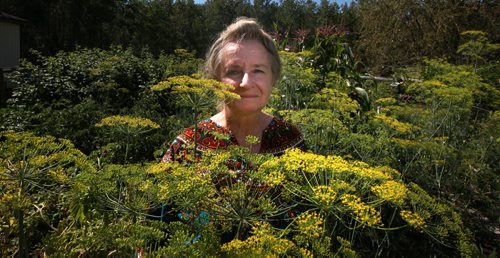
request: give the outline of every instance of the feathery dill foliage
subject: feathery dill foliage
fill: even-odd
[[[19,70],[9,75],[16,85],[8,108],[0,110],[0,127],[4,130],[31,131],[35,133],[0,132],[0,255],[35,253],[57,256],[128,256],[140,252],[152,256],[292,256],[303,257],[326,256],[406,256],[417,251],[426,256],[479,256],[468,227],[479,233],[475,243],[481,243],[487,236],[486,223],[477,224],[476,218],[495,218],[498,212],[495,187],[499,148],[499,92],[495,87],[495,63],[474,48],[484,43],[481,34],[468,33],[480,44],[464,45],[460,51],[473,66],[454,65],[442,60],[427,60],[416,80],[398,82],[397,87],[378,82],[364,83],[355,72],[353,60],[315,60],[322,51],[333,51],[324,45],[311,52],[283,53],[284,77],[273,90],[270,103],[266,110],[299,126],[311,151],[288,150],[282,157],[254,154],[241,147],[232,147],[225,151],[208,151],[200,158],[188,156],[189,166],[174,163],[162,164],[152,160],[161,156],[165,149],[153,151],[160,142],[173,139],[177,131],[213,114],[218,103],[237,98],[229,86],[193,74],[201,61],[183,49],[157,59],[146,53],[138,57],[129,50],[79,50],[69,53],[62,52],[53,57],[38,56],[36,62],[23,61]],[[35,136],[48,134],[70,139],[78,149],[67,140]],[[349,46],[334,44],[341,55]],[[364,97],[353,87],[365,87]],[[247,144],[256,144],[256,138],[248,137]],[[167,218],[163,223],[157,220],[162,215]],[[478,215],[470,214],[469,210],[478,210]],[[461,204],[452,207],[450,200]]]
[[[134,141],[136,142],[140,140],[139,138],[155,129],[159,129],[160,125],[154,122],[149,119],[137,117],[125,116],[116,115],[116,116],[105,117],[100,122],[95,125],[97,128],[107,127],[107,139],[108,143],[106,149],[113,151],[118,158],[123,150],[123,163],[129,163],[129,153],[131,145]],[[115,145],[111,142],[115,140]],[[109,156],[108,159],[113,160]]]
[[[233,86],[211,79],[206,79],[196,78],[200,76],[195,74],[192,77],[188,76],[176,76],[168,78],[151,87],[152,90],[157,92],[168,91],[179,96],[179,100],[184,102],[195,111],[200,112],[200,109],[207,106],[215,106],[216,103],[220,101],[228,101],[239,98],[239,96],[231,91]]]
[[[66,215],[63,210],[68,207],[68,193],[73,185],[73,178],[79,174],[95,170],[92,166],[87,163],[85,155],[75,148],[70,141],[63,139],[58,139],[49,136],[39,137],[29,133],[0,132],[0,222],[2,226],[0,230],[0,246],[2,256],[11,253],[17,253],[28,256],[29,248],[45,236],[43,231],[33,230],[34,225],[46,225],[53,231],[57,230],[57,222]]]

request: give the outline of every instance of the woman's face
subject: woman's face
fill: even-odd
[[[234,91],[242,98],[234,101],[226,105],[233,111],[240,113],[250,113],[260,111],[267,103],[271,94],[273,81],[270,56],[264,46],[259,42],[255,40],[245,40],[238,43],[230,43],[222,49],[222,53],[223,57],[220,77],[220,81],[234,86]]]

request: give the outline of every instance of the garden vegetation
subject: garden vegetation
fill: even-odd
[[[179,48],[169,54],[157,54],[115,46],[107,50],[84,48],[48,55],[32,50],[30,59],[23,59],[18,69],[6,75],[14,84],[12,96],[0,113],[0,256],[130,256],[138,253],[158,257],[235,256],[359,257],[372,256],[454,256],[475,257],[494,253],[499,210],[498,200],[500,143],[500,94],[498,86],[498,44],[489,43],[486,33],[479,31],[464,31],[457,55],[464,57],[460,64],[443,59],[425,59],[421,64],[398,70],[398,79],[391,83],[362,78],[357,60],[347,42],[345,32],[324,28],[308,38],[311,48],[306,43],[293,51],[284,51],[288,44],[280,44],[285,76],[274,89],[266,112],[282,117],[298,126],[304,134],[309,152],[289,148],[282,157],[251,153],[243,147],[207,152],[201,158],[189,157],[190,165],[159,162],[171,140],[183,129],[214,113],[220,100],[235,97],[224,84],[202,78],[198,73],[202,60],[193,52]],[[165,213],[172,219],[160,221]],[[246,142],[256,144],[250,136]]]

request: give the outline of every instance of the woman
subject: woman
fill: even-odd
[[[248,147],[252,153],[268,153],[280,156],[286,148],[304,148],[303,135],[296,127],[278,118],[272,116],[262,111],[268,102],[273,88],[281,76],[281,64],[279,54],[272,39],[260,26],[255,20],[243,17],[238,19],[221,33],[208,52],[204,71],[207,78],[214,79],[234,86],[234,92],[239,95],[240,99],[225,103],[221,111],[210,118],[199,122],[196,129],[196,137],[194,128],[189,128],[183,131],[170,146],[162,160],[164,162],[175,160],[181,162],[186,161],[188,150],[186,146],[192,145],[196,139],[197,152],[198,156],[207,149],[225,148],[230,145],[236,145]],[[244,139],[250,135],[257,137],[259,141],[255,144],[249,144]],[[229,135],[226,139],[217,138],[214,133]]]

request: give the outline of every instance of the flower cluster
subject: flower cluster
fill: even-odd
[[[313,198],[321,204],[321,205],[328,206],[332,205],[335,201],[337,194],[334,189],[334,188],[330,186],[320,185],[313,188]]]
[[[156,163],[149,165],[146,169],[146,171],[147,173],[156,175],[158,174],[165,173],[171,167],[171,163],[166,163],[160,162],[162,163]]]
[[[397,103],[397,101],[396,99],[391,97],[386,97],[388,98],[380,98],[375,101],[376,104],[382,106],[386,106],[393,105]]]
[[[375,115],[375,119],[380,121],[387,125],[396,131],[400,133],[409,133],[418,129],[418,127],[408,123],[401,122],[396,119],[382,114]]]
[[[320,170],[327,167],[326,161],[327,161],[326,157],[321,155],[315,155],[317,154],[303,152],[298,149],[291,149],[287,150],[283,156],[283,158],[287,161],[284,166],[285,169],[291,171],[296,171],[301,170],[310,173],[316,173]]]
[[[157,129],[161,127],[156,123],[148,119],[144,118],[138,118],[127,116],[122,116],[116,115],[118,116],[113,116],[107,117],[103,119],[97,124],[96,125],[97,127],[110,126],[122,126],[124,125],[132,128],[143,127],[148,127],[153,129]]]
[[[395,203],[401,205],[403,205],[407,196],[408,189],[406,187],[403,183],[398,182],[391,180],[384,182],[383,184],[371,187],[372,192],[377,196],[382,199],[386,201]]]
[[[221,250],[226,253],[231,257],[246,257],[250,256],[255,257],[255,256],[278,257],[285,255],[296,248],[295,244],[291,241],[286,239],[281,239],[272,234],[272,230],[270,225],[266,223],[257,223],[257,225],[252,228],[254,234],[244,241],[237,239],[223,245]]]
[[[355,191],[356,189],[356,187],[354,185],[350,184],[345,181],[337,179],[333,179],[332,181],[331,179],[329,184],[333,189],[334,191],[339,192],[346,192]]]
[[[263,182],[267,185],[271,187],[274,187],[280,185],[285,179],[285,174],[279,171],[273,171],[268,174],[264,176]]]
[[[372,179],[376,179],[387,180],[393,178],[382,169],[374,168],[363,162],[357,161],[349,162],[342,158],[337,156],[328,156],[328,163],[329,167],[335,171],[344,173],[353,174],[362,177]]]
[[[297,217],[296,221],[297,227],[300,233],[301,234],[310,237],[318,238],[322,235],[324,231],[323,226],[324,222],[320,215],[318,213],[314,212],[307,211],[307,212],[301,214]]]
[[[289,171],[303,171],[315,174],[322,170],[330,170],[341,173],[354,174],[361,177],[372,179],[376,179],[387,180],[392,179],[391,173],[386,173],[384,169],[374,168],[363,162],[358,161],[350,162],[338,156],[325,156],[304,152],[298,149],[290,149],[286,151],[281,160],[287,161],[284,164],[284,168]]]
[[[423,218],[417,214],[407,210],[401,210],[400,213],[401,218],[402,218],[411,226],[420,231],[421,231],[426,228],[426,224]]]
[[[226,100],[231,99],[239,99],[239,95],[231,92],[232,86],[220,82],[216,80],[208,79],[203,79],[195,78],[188,76],[174,76],[151,87],[152,91],[162,91],[170,89],[175,93],[193,93],[201,95],[204,95],[208,92],[212,92],[220,99]]]
[[[382,226],[381,218],[381,214],[372,207],[367,205],[357,196],[349,194],[344,194],[341,198],[341,203],[349,208],[355,215],[358,221],[371,227]]]

